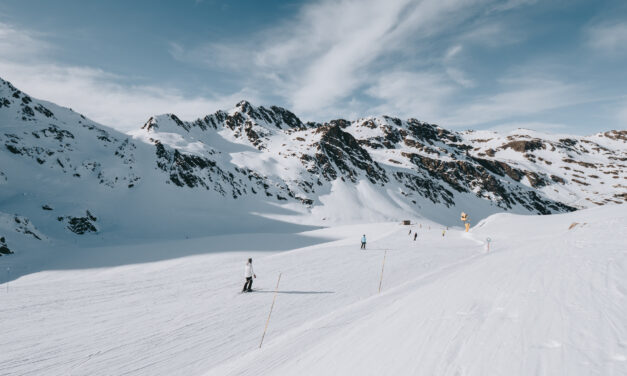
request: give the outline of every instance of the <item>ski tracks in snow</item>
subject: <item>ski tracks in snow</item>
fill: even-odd
[[[607,226],[601,223],[587,226],[575,232],[557,231],[552,227],[533,236],[519,237],[509,232],[512,241],[498,240],[498,250],[451,264],[439,270],[400,284],[384,293],[352,304],[275,339],[266,349],[244,355],[212,370],[209,375],[353,374],[370,375],[479,375],[496,374],[519,375],[622,375],[627,374],[625,336],[626,332],[625,267],[624,237],[616,237],[604,230]]]
[[[583,220],[589,224],[569,231],[570,216],[530,217],[505,216],[467,234],[453,229],[443,239],[440,231],[423,229],[415,243],[404,228],[390,223],[321,230],[321,235],[341,240],[285,252],[236,252],[194,256],[166,261],[109,268],[32,273],[15,281],[0,305],[0,374],[101,375],[285,375],[356,374],[365,375],[554,375],[627,375],[627,325],[624,318],[627,307],[627,266],[624,233],[611,233],[625,224],[624,218],[610,226],[600,217]],[[240,294],[244,261],[252,255],[258,277],[252,288],[268,290],[255,294]],[[279,271],[283,273],[273,313],[262,349],[257,349],[272,299],[273,288]],[[381,295],[377,294],[383,253],[378,249],[388,249]],[[361,233],[368,233],[370,250],[358,250]],[[494,237],[492,251],[485,254],[482,239]]]

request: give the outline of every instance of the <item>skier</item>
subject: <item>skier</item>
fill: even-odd
[[[416,241],[417,236],[417,232],[415,233],[414,234],[414,241]]]
[[[252,288],[253,278],[256,278],[256,275],[254,273],[252,263],[252,258],[249,258],[248,261],[245,266],[245,277],[246,281],[243,288],[242,292],[251,292]]]
[[[445,235],[445,230],[443,230],[442,233],[442,237],[446,236]]]
[[[408,235],[411,235],[412,231],[410,227]]]
[[[364,234],[361,239],[361,249],[366,249],[366,235]]]

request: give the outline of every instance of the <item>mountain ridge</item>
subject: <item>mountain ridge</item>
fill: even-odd
[[[390,116],[367,117],[352,121],[337,119],[322,123],[304,122],[293,113],[278,106],[264,107],[242,101],[229,111],[220,111],[192,121],[184,121],[174,114],[153,115],[139,129],[125,134],[95,122],[67,108],[30,97],[6,81],[0,80],[0,184],[3,188],[0,212],[13,218],[30,219],[31,233],[45,234],[44,239],[74,239],[79,234],[122,239],[129,236],[162,236],[185,233],[189,237],[209,231],[224,231],[227,225],[247,223],[264,229],[263,221],[285,221],[302,225],[319,225],[327,223],[427,218],[453,226],[460,211],[470,212],[474,221],[499,211],[542,214],[565,212],[596,205],[621,203],[627,200],[626,149],[627,131],[610,131],[589,136],[548,135],[522,129],[505,135],[489,131],[457,132],[414,119],[403,120]],[[17,233],[17,227],[7,221],[0,227],[5,233]]]

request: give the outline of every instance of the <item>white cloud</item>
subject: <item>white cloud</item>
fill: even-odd
[[[454,81],[460,85],[466,88],[469,88],[475,86],[475,82],[472,79],[468,78],[467,74],[465,73],[461,70],[457,68],[448,67],[450,68],[446,68],[446,72],[449,77]]]
[[[448,49],[448,50],[445,55],[444,60],[446,61],[451,59],[458,55],[462,50],[463,48],[463,46],[459,44],[457,44]]]
[[[561,124],[538,121],[516,122],[516,118],[538,115],[548,110],[563,108],[590,101],[583,87],[545,78],[534,78],[530,76],[502,80],[496,93],[482,96],[468,101],[460,100],[457,95],[459,87],[448,76],[435,73],[421,73],[402,71],[382,75],[366,92],[371,96],[381,100],[382,104],[368,110],[371,115],[388,114],[403,117],[413,117],[453,128],[470,128],[480,125],[498,123],[494,128],[505,129],[525,128],[539,130],[563,129]]]
[[[351,1],[333,2],[327,1],[307,6],[302,11],[295,24],[289,24],[275,31],[272,39],[257,53],[256,60],[259,66],[271,70],[287,71],[285,87],[288,91],[287,95],[295,111],[309,113],[328,107],[349,95],[369,78],[364,70],[386,50],[386,37],[398,22],[402,12],[409,3],[405,0],[396,0],[387,2],[374,1],[362,2]]]
[[[511,119],[522,116],[536,115],[548,110],[572,106],[590,101],[583,88],[575,84],[569,84],[556,80],[526,76],[501,80],[502,90],[495,94],[482,96],[466,104],[462,104],[450,115],[443,118],[442,122],[449,126],[470,126]]]
[[[256,101],[278,98],[305,120],[324,120],[328,118],[380,114],[417,118],[451,127],[464,127],[514,122],[521,118],[538,117],[544,112],[586,102],[592,95],[586,92],[584,84],[573,84],[559,73],[538,77],[543,68],[520,69],[508,79],[474,77],[472,60],[478,46],[494,48],[524,40],[524,32],[512,31],[495,13],[528,4],[534,1],[515,0],[504,3],[496,0],[322,0],[306,4],[289,20],[246,36],[246,41],[218,40],[191,47],[173,42],[167,47],[173,59],[227,73],[226,77],[238,81],[243,89],[226,95],[188,97],[177,89],[158,85],[132,85],[123,77],[89,67],[63,66],[47,57],[54,48],[37,35],[0,24],[0,51],[11,51],[10,55],[0,52],[0,73],[19,87],[35,96],[69,106],[100,122],[124,129],[132,129],[142,124],[152,113],[174,112],[188,120],[222,108],[228,108],[241,99]],[[624,23],[590,29],[589,35],[606,36],[596,47],[610,50],[619,48]],[[263,90],[263,97],[247,87]]]
[[[449,78],[455,82],[463,87],[468,88],[474,86],[474,81],[468,77],[468,75],[460,68],[455,66],[462,65],[460,61],[459,56],[463,49],[463,45],[457,44],[449,48],[444,55],[442,61],[442,65],[445,71]]]
[[[371,109],[372,115],[385,114],[392,114],[403,117],[416,117],[420,119],[439,119],[444,111],[444,105],[454,90],[445,77],[439,74],[431,73],[404,72],[400,71],[381,75],[376,83],[366,91],[374,98],[382,99],[384,104]]]
[[[51,64],[22,66],[0,61],[0,72],[17,87],[38,98],[52,100],[59,105],[70,107],[96,121],[123,131],[127,131],[139,128],[152,114],[175,113],[183,119],[194,119],[220,109],[229,108],[243,98],[256,99],[255,93],[244,90],[233,94],[214,98],[198,97],[186,97],[174,88],[146,85],[128,85],[117,83],[118,77],[96,69],[81,67],[68,67]]]
[[[86,67],[61,65],[46,58],[46,54],[52,47],[34,34],[24,31],[19,31],[5,24],[0,23],[0,51],[11,51],[0,55],[0,71],[3,78],[10,81],[17,87],[35,97],[51,101],[63,106],[70,107],[96,121],[123,131],[138,129],[151,115],[169,112],[175,113],[184,119],[194,119],[220,109],[229,108],[243,98],[255,101],[257,97],[255,93],[246,89],[227,95],[208,98],[199,96],[189,97],[174,88],[152,85],[133,85],[125,83],[126,79],[102,70]]]
[[[254,72],[254,82],[269,88],[284,99],[297,114],[317,119],[350,114],[389,114],[405,117],[414,117],[454,127],[474,126],[501,121],[511,121],[517,117],[532,115],[582,102],[582,87],[555,79],[535,77],[535,72],[517,72],[515,80],[502,80],[487,92],[469,99],[459,94],[480,84],[464,70],[467,46],[479,45],[495,47],[518,42],[524,37],[494,20],[474,20],[463,27],[466,31],[453,39],[453,45],[433,57],[433,40],[476,16],[502,11],[529,4],[534,1],[511,1],[501,6],[494,6],[494,1],[430,0],[359,1],[345,0],[338,2],[322,1],[306,5],[292,21],[258,34],[256,39],[242,43],[208,44],[186,52],[188,56],[222,55],[227,58],[223,66],[232,65],[241,72]],[[431,61],[429,68],[408,68],[401,60],[408,55]],[[372,101],[355,99],[356,93],[365,93],[376,101],[371,106]],[[240,65],[243,60],[248,66]]]
[[[459,38],[460,43],[480,45],[491,47],[493,48],[517,43],[521,41],[525,38],[525,34],[511,25],[507,25],[497,21],[491,21],[483,23],[478,22],[478,24],[473,26],[466,32],[460,35]]]
[[[596,49],[604,52],[613,54],[620,53],[622,54],[627,53],[627,22],[616,22],[612,23],[605,23],[596,25],[588,29],[587,34],[587,39],[588,45]]]
[[[498,3],[491,8],[490,11],[498,11],[498,12],[502,11],[506,11],[517,8],[523,6],[535,4],[538,0],[506,0],[508,1],[503,1]]]
[[[0,22],[0,56],[3,60],[10,59],[17,61],[29,62],[34,60],[45,53],[50,52],[54,47],[42,40],[43,34],[34,33],[16,29],[10,25],[6,24]]]
[[[477,6],[494,0],[424,0],[420,1],[402,0],[366,0],[362,1],[348,0],[336,1],[324,0],[305,5],[292,20],[257,34],[250,39],[240,43],[231,41],[220,44],[209,43],[186,50],[177,45],[170,51],[176,58],[199,62],[215,68],[215,59],[210,57],[220,55],[224,60],[219,66],[232,66],[235,72],[240,72],[257,85],[272,90],[274,95],[282,97],[295,112],[306,117],[323,117],[332,112],[341,104],[353,99],[355,92],[373,85],[377,77],[403,69],[402,60],[405,56],[419,54],[428,57],[429,51],[420,44],[471,17],[481,9]],[[461,86],[469,86],[473,83],[461,70],[452,68],[450,73]],[[451,58],[461,50],[461,46],[449,52]]]

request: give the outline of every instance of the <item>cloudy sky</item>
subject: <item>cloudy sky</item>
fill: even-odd
[[[175,1],[3,0],[0,4],[0,76],[33,96],[73,108],[99,122],[125,131],[137,128],[152,114],[172,112],[187,120],[232,107],[243,98],[257,105],[280,105],[293,111],[303,119],[319,121],[385,114],[404,118],[413,117],[453,129],[509,129],[521,127],[553,132],[587,134],[609,129],[627,129],[627,1],[555,0],[407,0],[257,1],[179,0]]]

